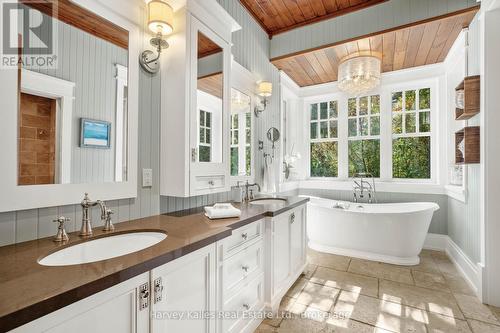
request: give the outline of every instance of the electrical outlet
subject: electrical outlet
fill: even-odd
[[[153,170],[151,169],[143,169],[142,176],[142,186],[145,187],[152,187],[153,185]]]

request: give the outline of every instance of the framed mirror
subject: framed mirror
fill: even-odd
[[[252,140],[252,123],[251,100],[250,96],[235,88],[231,88],[231,102],[230,137],[230,176],[251,176],[252,172],[252,152],[251,148]]]
[[[19,22],[27,19],[41,22],[42,32],[35,37],[31,34],[22,34],[23,26],[19,26],[16,57],[20,60],[17,66],[1,68],[2,78],[0,96],[6,103],[7,114],[0,126],[0,135],[6,147],[6,163],[2,163],[1,185],[4,189],[0,199],[0,211],[7,211],[78,203],[85,192],[90,192],[93,197],[105,200],[135,197],[137,192],[137,89],[138,77],[136,59],[139,30],[137,26],[92,1],[85,1],[85,8],[72,2],[49,3],[29,2],[17,4]]]
[[[255,83],[257,80],[251,72],[234,60],[232,61],[231,82],[231,96],[230,145],[229,160],[230,168],[231,184],[235,186],[237,181],[243,181],[248,180],[251,182],[255,179],[254,158],[255,154],[254,145],[255,117],[253,112],[254,106]]]
[[[202,32],[198,30],[197,69],[197,102],[198,124],[198,162],[205,163],[221,163],[223,158],[223,117],[224,79],[223,70],[224,60],[222,47],[208,37]]]

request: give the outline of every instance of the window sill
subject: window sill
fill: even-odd
[[[279,192],[286,192],[293,191],[299,189],[300,185],[300,181],[296,180],[287,180],[279,184]]]
[[[416,180],[400,181],[385,181],[375,180],[376,191],[379,192],[408,193],[433,194],[447,194],[447,192],[443,186],[430,181],[424,182]],[[353,181],[351,180],[342,180],[331,178],[313,178],[301,181],[300,181],[297,188],[312,189],[339,190],[352,191]]]
[[[467,202],[467,195],[466,191],[463,186],[451,185],[446,185],[445,188],[446,190],[446,194],[450,197],[460,202],[465,203]]]

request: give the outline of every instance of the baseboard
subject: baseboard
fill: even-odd
[[[474,264],[458,245],[447,235],[435,234],[429,233],[426,238],[424,245],[424,249],[436,250],[445,252],[469,285],[478,297],[481,298],[482,267],[478,264]]]
[[[477,296],[481,298],[479,294],[481,282],[481,269],[478,264],[474,264],[456,243],[450,238],[449,239],[448,246],[446,250],[447,254],[473,290]]]

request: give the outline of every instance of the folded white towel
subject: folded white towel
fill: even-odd
[[[228,203],[216,203],[214,206],[210,207],[211,206],[205,207],[204,206],[205,211],[205,215],[210,219],[217,219],[226,218],[237,217],[241,216],[241,210],[236,208],[230,204]]]

